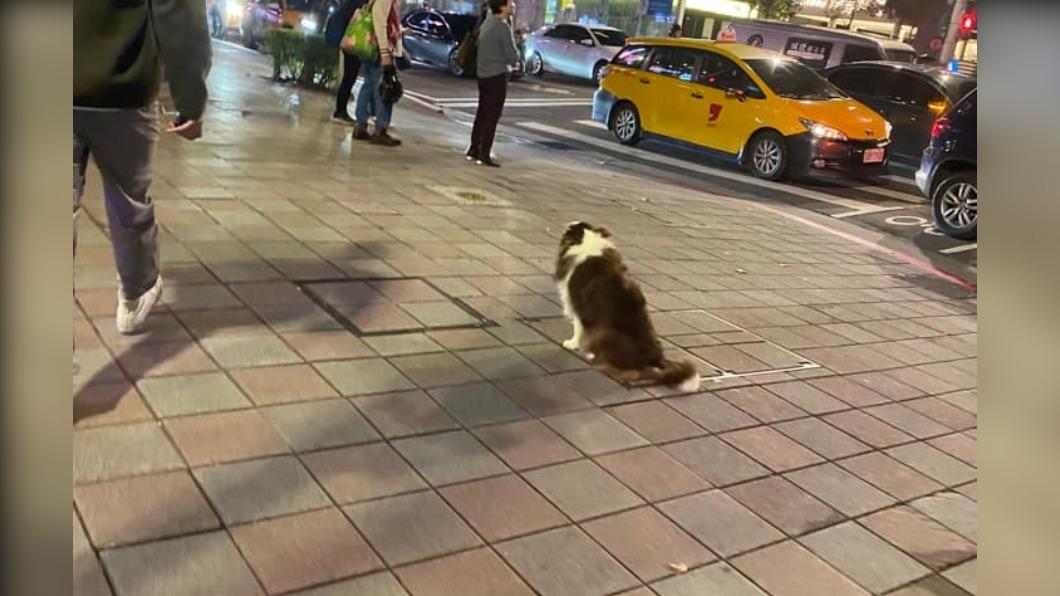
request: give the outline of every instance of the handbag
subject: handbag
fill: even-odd
[[[391,105],[397,102],[403,96],[403,86],[398,77],[396,69],[392,67],[384,68],[380,83],[380,95],[383,101]]]
[[[375,34],[372,10],[375,0],[371,0],[354,13],[340,43],[340,48],[345,52],[371,62],[379,57],[379,44]]]
[[[466,35],[457,50],[455,61],[462,70],[462,75],[471,77],[475,76],[477,58],[478,40],[477,30],[473,30]]]

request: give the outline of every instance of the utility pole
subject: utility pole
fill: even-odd
[[[675,12],[675,24],[682,25],[685,14],[686,6],[686,0],[677,0],[677,6]]]
[[[967,5],[967,0],[954,0],[949,24],[946,31],[946,35],[939,56],[939,61],[941,65],[945,66],[953,57],[960,30],[960,22],[962,17],[966,11]]]

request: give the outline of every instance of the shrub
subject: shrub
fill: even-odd
[[[306,34],[300,31],[291,29],[276,29],[268,32],[267,43],[267,51],[273,56],[273,79],[279,81],[290,81],[305,87],[323,89],[330,89],[335,84],[338,64],[338,50],[327,44],[323,36],[319,34]]]

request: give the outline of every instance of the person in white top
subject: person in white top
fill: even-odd
[[[383,101],[380,92],[380,81],[385,69],[395,69],[395,59],[403,55],[399,19],[397,11],[396,0],[373,0],[362,9],[368,9],[372,12],[375,34],[379,47],[379,57],[375,60],[365,60],[362,66],[363,83],[358,95],[355,111],[356,122],[353,134],[353,138],[385,146],[396,146],[400,144],[400,140],[394,138],[387,133],[392,113],[392,104]],[[375,127],[372,134],[368,134],[367,123],[370,114],[375,114]]]

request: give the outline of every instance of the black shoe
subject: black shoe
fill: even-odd
[[[356,124],[355,120],[352,117],[345,113],[339,113],[335,112],[331,117],[331,121],[349,126],[355,126]]]
[[[391,147],[398,146],[401,144],[401,140],[392,137],[384,131],[384,132],[371,136],[369,142],[373,144]]]
[[[351,134],[353,139],[360,140],[368,140],[372,138],[368,132],[367,127],[359,124],[355,124],[354,129]]]
[[[492,167],[499,168],[501,164],[495,160],[489,157],[481,157],[476,160],[476,164],[481,165]]]

